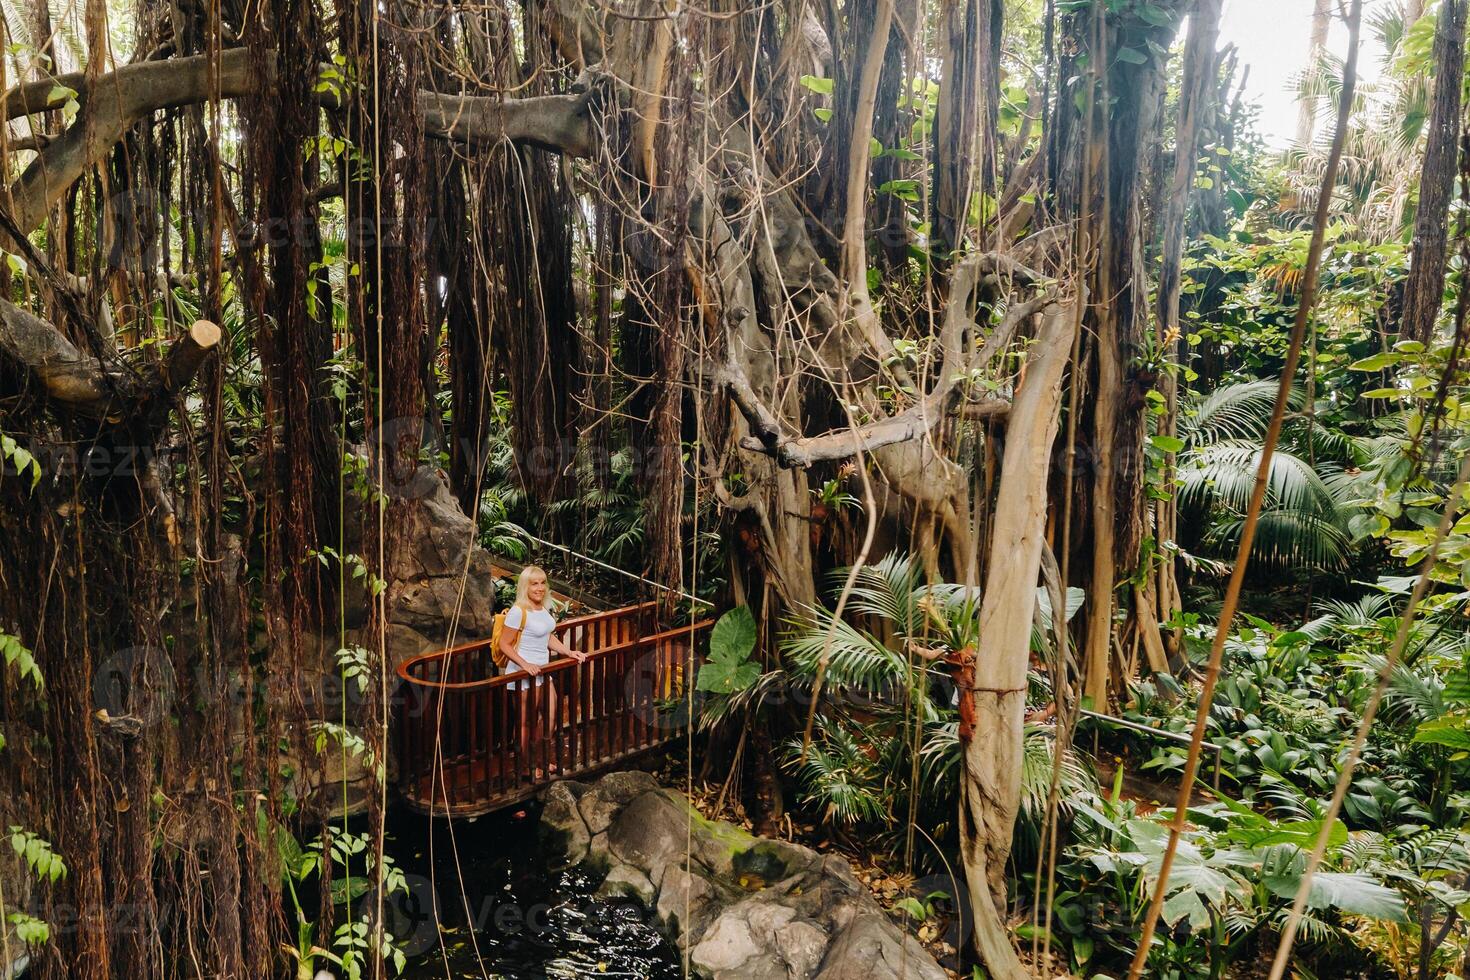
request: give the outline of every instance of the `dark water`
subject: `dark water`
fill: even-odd
[[[457,819],[450,824],[401,810],[390,819],[390,851],[408,879],[409,895],[396,897],[390,930],[411,958],[403,976],[415,980],[559,980],[567,978],[633,978],[637,980],[681,980],[683,974],[677,950],[655,927],[648,912],[632,901],[600,901],[591,897],[600,880],[581,871],[549,871],[536,833],[538,814],[533,810],[519,821],[512,815],[494,815],[473,821]]]

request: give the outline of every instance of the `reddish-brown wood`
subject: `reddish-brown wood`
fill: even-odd
[[[558,658],[541,673],[545,681],[517,691],[515,683],[526,678],[495,674],[486,639],[406,660],[397,670],[401,682],[396,715],[399,789],[408,805],[424,812],[465,816],[487,813],[526,800],[557,778],[573,778],[602,770],[673,740],[683,729],[659,717],[659,702],[688,694],[684,686],[697,668],[697,643],[713,624],[709,620],[667,630],[658,629],[652,603],[572,619],[558,626],[557,635],[574,649],[589,653],[584,663]],[[519,744],[524,713],[545,736],[529,747]],[[549,724],[554,705],[557,724]]]

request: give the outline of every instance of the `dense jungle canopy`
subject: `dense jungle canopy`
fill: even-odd
[[[0,838],[0,978],[387,977],[405,969],[383,911],[402,878],[386,827],[394,806],[396,667],[411,655],[490,635],[505,563],[536,559],[550,541],[595,559],[565,573],[588,591],[611,588],[603,565],[658,585],[663,617],[724,614],[688,692],[694,712],[679,787],[775,836],[803,824],[827,846],[882,862],[901,880],[950,882],[886,900],[956,976],[1466,976],[1470,917],[1470,416],[1465,407],[1470,199],[1464,0],[1318,0],[1296,93],[1302,117],[1290,151],[1267,147],[1217,0],[331,0],[6,1],[0,157]],[[1350,36],[1341,59],[1325,43],[1333,21]]]

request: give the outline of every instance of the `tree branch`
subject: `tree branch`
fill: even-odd
[[[218,345],[222,335],[221,327],[210,321],[201,319],[196,321],[185,335],[172,345],[165,360],[161,376],[161,391],[171,394],[179,392],[191,382],[208,356]]]
[[[157,110],[202,102],[210,98],[216,73],[208,55],[129,65],[101,77],[89,91],[83,79],[64,76],[61,83],[74,79],[79,87],[75,89],[82,108],[72,125],[43,149],[11,187],[15,224],[26,233],[42,225],[48,208],[98,160],[109,151],[138,120]],[[220,54],[217,73],[220,98],[237,98],[252,91],[255,81],[246,49],[231,49]],[[71,94],[54,83],[30,83],[6,94],[6,113],[18,115],[61,106]],[[42,84],[49,86],[46,93],[37,92]]]
[[[839,460],[922,437],[955,408],[951,402],[971,364],[984,364],[1010,345],[1020,325],[1045,309],[1049,315],[1058,298],[1050,287],[1028,300],[1013,303],[975,355],[966,355],[965,335],[977,327],[968,309],[976,289],[998,270],[1033,283],[1041,281],[1040,276],[1004,257],[978,252],[957,265],[952,273],[950,297],[937,339],[938,353],[934,387],[916,403],[898,414],[863,425],[809,437],[794,437],[784,432],[777,416],[761,401],[749,379],[732,360],[715,371],[716,382],[726,387],[753,434],[740,441],[742,448],[771,455],[784,467],[805,468],[819,462]],[[969,402],[959,406],[967,417],[988,417],[1009,411],[1008,403],[998,399]]]
[[[57,109],[74,96],[82,107],[74,123],[61,134],[34,141],[40,151],[11,189],[15,224],[27,234],[41,225],[50,206],[141,119],[159,110],[205,102],[213,96],[216,72],[209,55],[130,64],[100,77],[89,89],[84,74],[76,73],[14,87],[3,96],[6,119]],[[425,92],[417,96],[427,135],[481,147],[507,140],[573,156],[590,156],[594,146],[594,130],[589,109],[590,91],[571,95],[510,99]],[[227,100],[248,95],[260,84],[246,48],[224,50],[218,58],[218,96]],[[332,92],[323,92],[323,105],[336,102]]]
[[[83,354],[53,326],[14,304],[0,299],[0,352],[27,371],[43,386],[51,400],[83,414],[106,414],[105,407],[113,401],[114,386],[96,359]]]
[[[509,100],[490,97],[421,92],[418,101],[427,135],[461,143],[473,148],[492,146],[503,141],[530,145],[574,157],[588,157],[594,152],[594,129],[589,109],[590,93],[533,97]]]
[[[49,399],[70,413],[96,419],[131,413],[150,400],[178,393],[190,383],[211,351],[217,347],[221,334],[216,324],[198,320],[186,335],[173,343],[158,370],[136,371],[118,359],[105,365],[95,357],[83,353],[52,325],[14,304],[0,300],[0,353],[40,383]]]

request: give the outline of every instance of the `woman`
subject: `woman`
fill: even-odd
[[[537,566],[526,566],[518,577],[515,604],[505,614],[500,641],[501,649],[507,659],[505,674],[524,672],[534,679],[535,688],[543,688],[532,697],[532,681],[520,681],[511,686],[520,692],[520,744],[523,751],[531,750],[534,761],[538,749],[549,757],[549,746],[542,746],[542,740],[557,729],[558,696],[552,679],[538,676],[547,665],[553,652],[583,663],[588,655],[571,649],[554,632],[556,621],[547,607],[549,589],[545,572]],[[548,727],[543,730],[533,706],[536,699],[545,704]],[[538,767],[534,769],[534,779],[544,778],[543,770]],[[554,774],[558,767],[549,764],[548,770]]]

